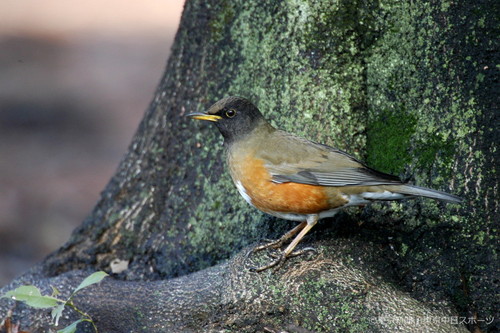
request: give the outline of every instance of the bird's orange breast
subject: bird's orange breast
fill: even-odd
[[[262,211],[270,213],[275,212],[301,214],[315,214],[330,209],[328,197],[324,187],[319,186],[295,183],[283,183],[279,184],[273,182],[270,174],[265,167],[263,160],[246,155],[245,157],[236,159],[229,159],[232,178],[238,186],[242,186],[251,204]]]

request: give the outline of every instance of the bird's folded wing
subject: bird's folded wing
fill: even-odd
[[[331,186],[357,186],[380,185],[389,185],[402,184],[401,180],[395,176],[379,172],[364,165],[353,157],[342,151],[331,147],[316,143],[297,137],[289,135],[286,147],[279,147],[279,149],[273,149],[272,159],[262,156],[265,161],[265,165],[272,177],[272,181],[276,183],[285,183],[290,182],[314,185]]]
[[[396,177],[379,173],[367,168],[344,168],[336,170],[324,171],[323,168],[317,169],[303,169],[294,173],[289,172],[293,169],[289,166],[267,166],[272,176],[272,181],[276,183],[285,183],[290,182],[314,185],[329,186],[358,186],[381,185],[389,185],[402,184],[402,182]],[[299,170],[296,166],[294,169]]]

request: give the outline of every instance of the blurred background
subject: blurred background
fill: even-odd
[[[146,1],[96,0],[77,1],[57,0],[2,0],[0,4],[0,286],[4,285],[63,244],[91,210],[126,150],[138,124],[151,99],[165,67],[176,30],[180,20],[184,0],[150,0]]]

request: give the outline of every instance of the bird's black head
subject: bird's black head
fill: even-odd
[[[256,106],[246,99],[239,97],[228,97],[218,101],[210,107],[206,113],[192,113],[187,115],[194,119],[212,121],[214,122],[225,139],[229,142],[242,138],[251,132],[258,126],[263,123],[267,123]]]

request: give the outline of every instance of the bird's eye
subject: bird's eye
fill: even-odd
[[[228,109],[230,110],[226,110],[225,115],[229,118],[231,118],[235,116],[236,115],[236,111],[233,109]]]

